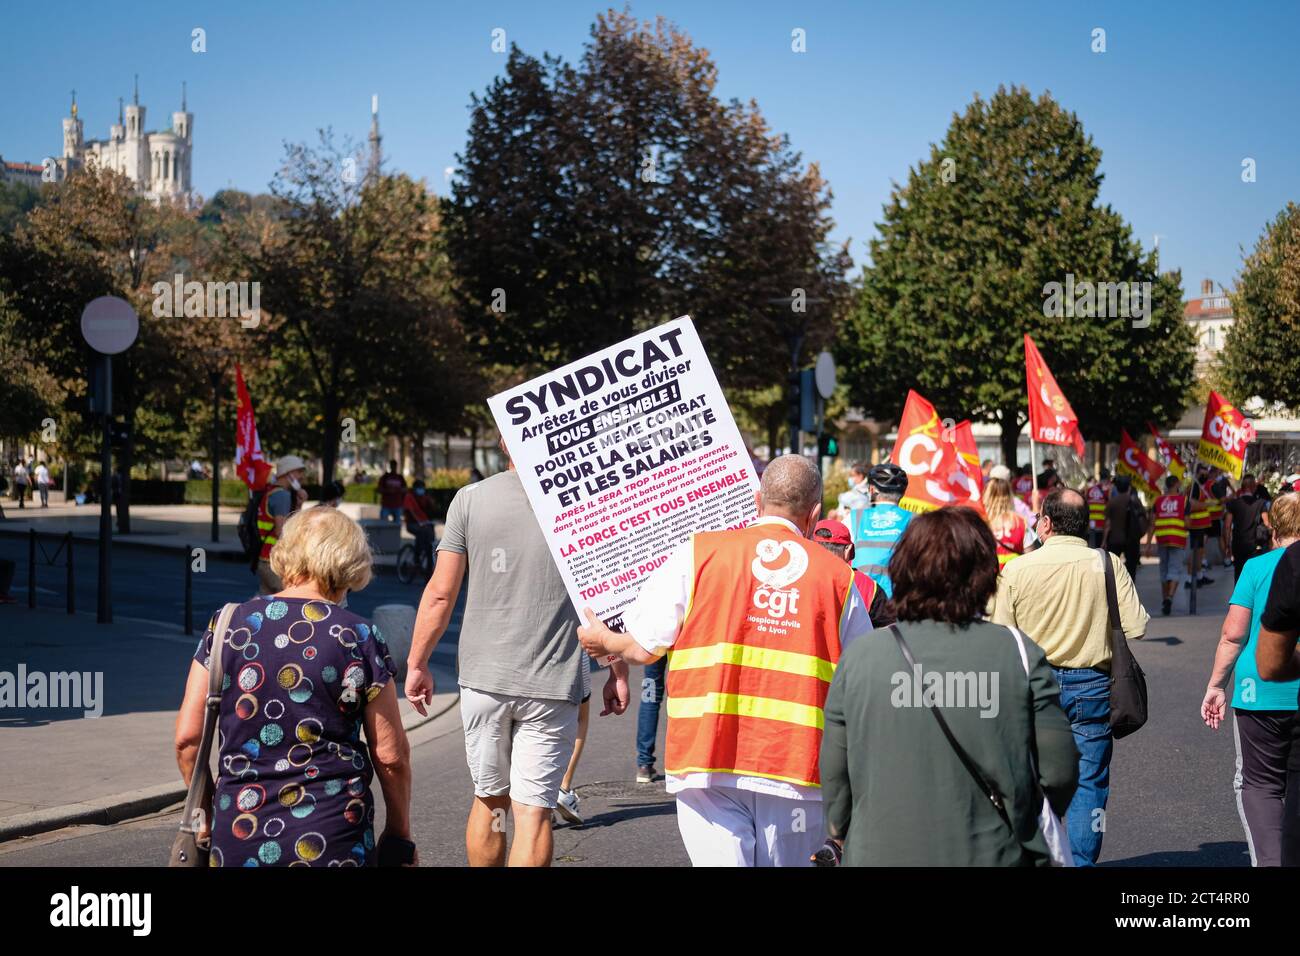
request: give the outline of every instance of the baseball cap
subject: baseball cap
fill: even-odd
[[[1011,471],[1009,467],[1003,464],[999,464],[992,467],[987,475],[991,479],[1011,480]]]
[[[1300,491],[1300,473],[1293,473],[1282,479],[1282,488],[1291,490]]]
[[[825,519],[818,522],[815,527],[813,537],[815,541],[843,545],[853,544],[849,530],[842,522],[832,519]]]
[[[278,478],[292,471],[300,469],[305,469],[305,463],[301,457],[294,455],[285,455],[278,459],[276,465],[276,477]]]

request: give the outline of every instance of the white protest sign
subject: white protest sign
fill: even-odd
[[[694,532],[741,527],[756,517],[754,467],[690,317],[686,315],[489,398],[489,405],[578,614],[587,606],[617,631],[643,580]]]

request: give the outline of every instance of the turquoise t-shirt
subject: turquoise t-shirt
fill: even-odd
[[[1256,660],[1256,652],[1261,619],[1267,600],[1274,572],[1286,549],[1277,548],[1246,561],[1229,603],[1251,610],[1251,621],[1246,643],[1235,665],[1232,706],[1239,709],[1265,711],[1295,711],[1297,707],[1297,695],[1300,691],[1300,680],[1281,682],[1266,681],[1260,678]]]

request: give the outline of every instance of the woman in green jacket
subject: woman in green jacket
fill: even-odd
[[[890,564],[899,631],[916,664],[910,666],[891,627],[850,643],[840,660],[827,697],[820,762],[826,820],[830,836],[844,844],[843,865],[918,866],[1047,866],[1051,860],[1038,820],[1044,793],[1056,814],[1065,814],[1077,782],[1077,754],[1069,722],[1059,705],[1059,688],[1040,648],[1026,637],[1028,676],[1013,632],[982,619],[995,588],[998,571],[995,539],[975,510],[951,506],[916,517],[900,538]],[[929,709],[937,705],[957,741],[1004,802],[1005,819],[958,756]]]

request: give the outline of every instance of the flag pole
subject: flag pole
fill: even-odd
[[[1031,498],[1033,510],[1036,514],[1039,509],[1038,495],[1037,474],[1036,444],[1033,435],[1033,426],[1031,421],[1030,435],[1031,455],[1031,479],[1032,481]]]

